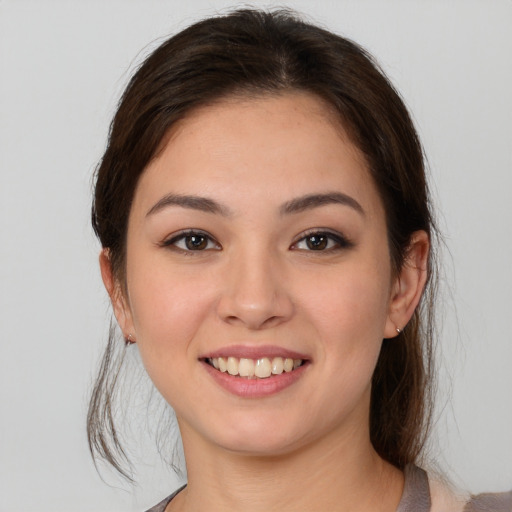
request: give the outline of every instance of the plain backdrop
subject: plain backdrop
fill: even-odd
[[[133,68],[157,42],[205,16],[239,4],[227,1],[189,0],[100,1],[0,0],[0,430],[0,511],[142,511],[173,490],[178,480],[158,464],[149,440],[138,487],[132,488],[105,471],[103,483],[91,462],[86,444],[85,421],[88,392],[106,337],[109,313],[97,266],[98,247],[89,224],[92,173],[102,153],[115,104]],[[441,337],[440,402],[431,457],[462,487],[479,492],[512,488],[512,264],[512,2],[508,0],[388,0],[332,1],[293,0],[280,3],[303,12],[315,21],[362,44],[375,55],[403,95],[411,109],[429,159],[435,200],[440,212],[439,220],[449,251],[444,251],[444,329]],[[254,6],[276,5],[255,1]]]

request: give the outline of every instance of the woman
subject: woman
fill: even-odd
[[[161,45],[143,64],[127,87],[112,125],[108,146],[98,170],[92,222],[103,248],[100,258],[101,273],[127,346],[136,343],[149,376],[176,414],[183,442],[188,478],[188,486],[151,509],[172,511],[215,510],[447,510],[512,510],[512,494],[464,500],[451,494],[415,466],[427,438],[431,412],[435,232],[419,140],[403,102],[371,58],[355,44],[297,19],[291,13],[243,10],[195,24]],[[111,357],[115,341],[112,335],[88,411],[90,448],[120,469],[115,453],[122,453],[111,418],[116,379]],[[493,509],[483,504],[488,498],[497,504]]]

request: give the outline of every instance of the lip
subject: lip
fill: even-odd
[[[205,359],[223,357],[231,357],[253,359],[259,359],[265,357],[271,358],[274,357],[279,357],[295,359],[301,359],[307,361],[311,361],[311,357],[301,353],[281,347],[273,345],[260,345],[256,346],[244,345],[232,345],[234,346],[224,347],[200,356],[198,359]]]
[[[310,365],[310,361],[306,359],[306,363],[290,372],[286,372],[263,379],[249,379],[232,375],[219,371],[208,364],[205,360],[200,360],[203,367],[216,383],[231,394],[244,398],[260,398],[269,397],[282,391],[295,383],[302,378]],[[234,356],[233,351],[229,353],[235,357],[239,356]],[[224,357],[221,355],[212,357]]]

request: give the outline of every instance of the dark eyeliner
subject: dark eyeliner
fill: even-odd
[[[336,242],[337,246],[323,251],[317,251],[320,252],[328,252],[335,251],[339,249],[350,249],[356,245],[347,237],[341,233],[332,231],[328,229],[317,228],[313,228],[304,232],[293,242],[292,247],[296,246],[300,242],[311,236],[317,235],[318,236],[324,236],[328,237]]]
[[[195,229],[186,229],[173,234],[169,237],[163,240],[159,245],[161,247],[170,247],[174,245],[178,241],[189,236],[203,236],[207,238],[217,244],[218,243],[211,235],[204,231]],[[181,250],[180,248],[176,247],[176,249]]]

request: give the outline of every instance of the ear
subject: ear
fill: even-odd
[[[115,316],[125,338],[134,341],[134,329],[131,311],[124,294],[121,285],[115,277],[112,268],[110,256],[108,249],[102,249],[99,256],[99,261],[102,279],[110,298]]]
[[[426,232],[422,230],[413,233],[410,243],[405,256],[404,262],[393,285],[390,300],[388,316],[385,328],[384,338],[393,338],[399,334],[398,329],[402,330],[410,320],[421,298],[428,276],[427,266],[430,247],[430,243],[429,238]]]

